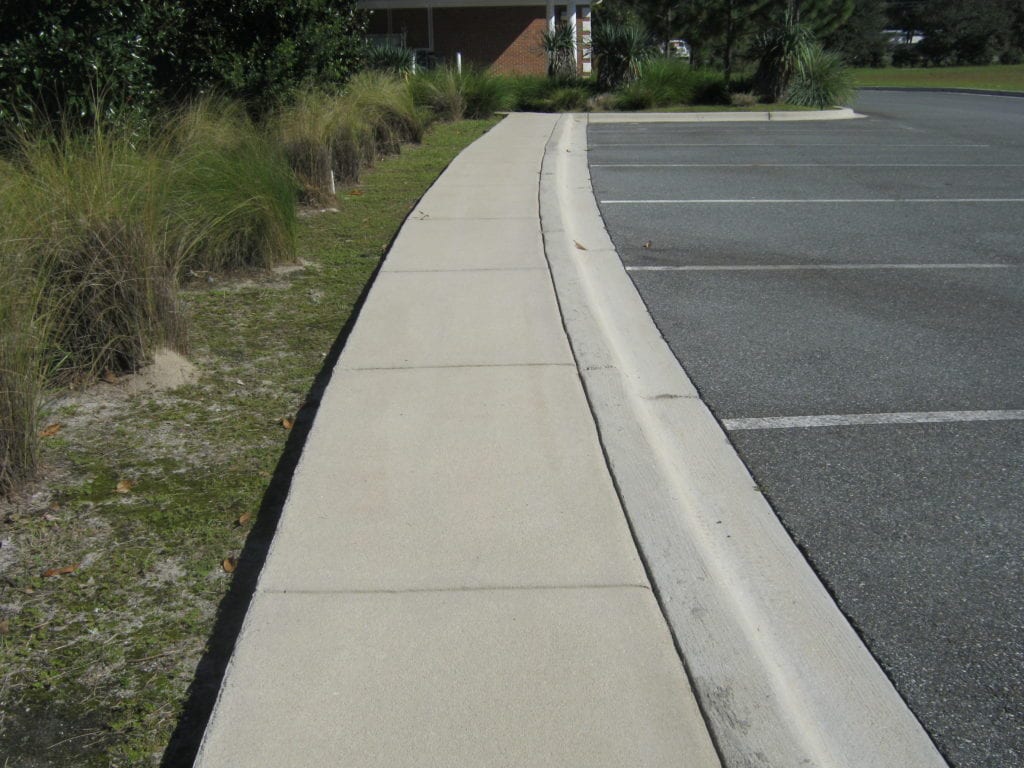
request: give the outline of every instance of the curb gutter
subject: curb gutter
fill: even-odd
[[[623,123],[705,123],[728,122],[766,122],[770,121],[789,122],[846,120],[863,118],[864,116],[847,107],[842,107],[826,110],[804,111],[719,112],[665,113],[650,112],[620,113],[611,112],[589,113],[589,123],[600,124]]]
[[[943,768],[945,761],[795,546],[653,323],[614,249],[594,200],[586,157],[587,115],[563,115],[546,149],[539,192],[544,242],[564,321],[614,478],[650,576],[681,653],[708,725],[727,768],[818,766],[822,768]]]

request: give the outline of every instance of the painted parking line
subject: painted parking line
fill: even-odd
[[[631,272],[709,271],[776,271],[799,270],[868,270],[881,269],[885,270],[946,269],[1015,269],[1022,265],[999,263],[943,263],[931,264],[913,263],[891,264],[870,264],[845,263],[841,264],[785,264],[763,265],[672,265],[626,266],[626,271]]]
[[[1024,410],[985,410],[983,411],[954,411],[824,415],[723,419],[721,424],[729,431],[829,427],[846,426],[893,425],[995,421],[1015,421],[1024,420]]]
[[[600,200],[601,205],[778,205],[801,204],[937,204],[948,203],[959,204],[1024,203],[1024,198],[869,198],[833,199],[826,199],[657,199],[635,200]]]
[[[592,163],[591,168],[755,168],[1017,168],[1024,167],[1023,163],[876,163]]]
[[[610,147],[755,147],[801,148],[808,147],[837,147],[850,148],[849,142],[837,143],[779,143],[775,142],[761,143],[740,143],[736,142],[718,143],[664,143],[635,142],[631,143],[592,143],[588,146],[591,150]],[[989,144],[941,144],[898,143],[894,144],[872,144],[871,148],[898,148],[908,150],[922,148],[943,148],[947,149],[966,148],[988,148]]]

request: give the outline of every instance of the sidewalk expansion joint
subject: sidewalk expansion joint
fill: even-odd
[[[472,268],[448,269],[384,269],[382,273],[391,275],[402,274],[418,274],[429,273],[433,274],[446,273],[464,273],[487,272],[526,272],[530,271],[535,272],[539,271],[544,273],[548,271],[546,267],[474,267]]]
[[[612,583],[612,584],[542,585],[475,586],[395,589],[287,589],[283,588],[262,590],[262,594],[297,595],[402,595],[488,592],[512,592],[535,591],[557,592],[562,591],[619,590],[639,590],[651,593],[651,587],[647,584]]]
[[[338,371],[379,371],[402,370],[433,370],[458,369],[520,368],[549,367],[577,368],[574,362],[554,363],[538,362],[540,363],[506,363],[472,364],[422,365],[394,366],[366,367],[340,367]]]

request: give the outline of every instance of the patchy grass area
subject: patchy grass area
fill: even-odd
[[[983,66],[908,68],[859,68],[851,70],[856,86],[883,86],[949,88],[967,88],[1024,92],[1024,65],[993,65]]]
[[[195,283],[183,293],[191,323],[190,360],[199,370],[195,382],[173,389],[132,391],[119,381],[104,382],[84,392],[64,393],[46,407],[41,479],[23,495],[0,506],[0,753],[10,766],[122,766],[177,765],[168,745],[185,707],[213,670],[200,664],[232,580],[246,568],[263,513],[279,504],[272,487],[286,443],[295,451],[296,419],[336,340],[404,217],[453,156],[495,122],[470,121],[436,126],[421,144],[383,161],[354,188],[339,190],[337,210],[304,212],[299,233],[300,266]],[[177,741],[196,738],[179,730]]]

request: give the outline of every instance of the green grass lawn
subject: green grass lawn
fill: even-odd
[[[857,86],[885,86],[951,88],[968,88],[1024,92],[1024,65],[994,65],[986,66],[907,68],[859,68],[851,70]]]
[[[291,424],[394,234],[415,203],[454,156],[493,125],[495,121],[470,121],[434,126],[421,145],[408,147],[364,174],[360,184],[340,189],[335,210],[303,212],[297,250],[303,268],[211,278],[183,291],[190,322],[190,359],[201,371],[196,383],[168,391],[128,395],[103,382],[85,392],[54,394],[43,423],[61,426],[43,441],[41,478],[23,496],[0,509],[0,765],[158,766],[182,714],[193,681],[215,694],[216,669],[195,672],[211,637],[223,599],[241,574],[254,579],[254,564],[236,561],[251,537],[264,544],[273,526],[261,522],[260,509],[279,509],[280,474],[299,448],[289,436],[304,426]],[[181,764],[198,734],[192,732],[172,765]],[[54,569],[69,569],[71,573],[43,575]]]

